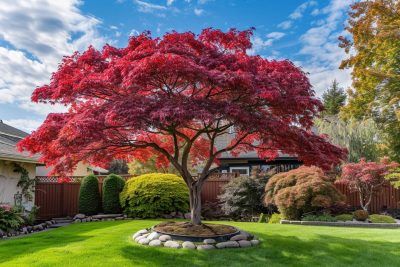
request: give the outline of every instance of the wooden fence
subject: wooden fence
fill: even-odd
[[[78,197],[80,185],[79,182],[80,177],[74,177],[70,183],[57,183],[56,177],[38,177],[38,183],[36,184],[35,201],[35,205],[40,207],[38,216],[42,219],[54,218],[58,217],[73,216],[78,213]],[[375,195],[370,206],[370,212],[377,213],[387,208],[400,208],[400,191],[387,184],[379,194]],[[218,201],[217,196],[221,194],[223,186],[227,184],[232,177],[237,174],[228,174],[213,175],[208,179],[203,186],[202,193],[202,202],[214,202]],[[359,199],[357,193],[350,193],[344,185],[335,185],[346,197],[347,203],[354,208],[359,208]],[[100,193],[102,188],[102,184],[104,176],[99,176],[99,181]],[[124,176],[125,179],[129,179],[132,176]]]

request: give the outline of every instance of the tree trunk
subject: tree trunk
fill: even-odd
[[[198,183],[194,183],[189,187],[190,195],[190,204],[191,216],[191,220],[192,224],[196,225],[200,225],[201,223],[201,193],[202,185]]]

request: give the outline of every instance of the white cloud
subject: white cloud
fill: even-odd
[[[307,1],[300,5],[289,15],[288,19],[278,24],[277,27],[283,29],[288,29],[292,27],[294,21],[299,19],[303,17],[305,11],[310,7],[317,6],[319,2],[311,0],[309,1]]]
[[[167,0],[166,2],[167,6],[171,6],[174,2],[176,0]]]
[[[132,29],[129,34],[129,36],[135,36],[140,35],[140,32],[138,30],[134,29]]]
[[[274,42],[280,39],[286,35],[285,33],[279,32],[272,32],[268,34],[267,34],[265,40],[260,37],[261,36],[256,35],[252,36],[251,39],[252,44],[252,48],[246,52],[250,55],[255,55],[259,53],[264,49],[271,46]]]
[[[204,10],[202,9],[195,8],[194,11],[195,15],[197,16],[201,16],[203,14]]]
[[[285,33],[281,32],[272,32],[268,34],[267,33],[266,37],[269,38],[276,40],[280,39],[286,35]]]
[[[280,28],[283,29],[288,29],[292,27],[292,21],[288,20],[284,21],[277,25],[279,29]]]
[[[289,16],[290,19],[295,20],[300,18],[303,17],[303,14],[309,6],[310,7],[317,5],[317,2],[315,1],[308,1],[306,2],[305,2],[296,8]]]
[[[324,90],[330,85],[333,79],[337,79],[341,86],[346,87],[351,86],[351,78],[350,74],[351,70],[339,70],[338,68],[342,59],[346,57],[344,50],[338,47],[338,37],[346,34],[343,30],[343,19],[346,12],[352,2],[351,0],[331,0],[329,4],[320,11],[326,16],[326,17],[318,22],[316,26],[309,29],[300,38],[302,45],[299,53],[307,58],[302,63],[305,70],[310,73],[310,79],[312,84],[318,95],[321,95]]]
[[[136,0],[135,0],[135,4],[136,3],[138,7],[138,11],[140,12],[147,13],[154,13],[154,12],[167,10],[167,7],[160,5],[149,3],[144,1]]]
[[[77,50],[84,50],[91,44],[100,49],[107,40],[99,34],[97,28],[102,22],[95,17],[82,14],[79,8],[81,1],[77,0],[54,1],[48,0],[27,1],[23,0],[3,0],[0,5],[0,39],[7,44],[0,46],[0,103],[12,103],[24,109],[43,115],[52,111],[65,110],[65,107],[56,107],[42,104],[38,105],[30,102],[30,97],[33,90],[38,86],[48,83],[51,73],[55,71],[63,56],[70,55]]]

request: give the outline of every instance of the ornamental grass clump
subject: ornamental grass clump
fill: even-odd
[[[173,212],[187,212],[189,209],[189,192],[182,178],[174,174],[152,173],[134,177],[127,181],[120,195],[120,202],[124,213],[131,217],[148,218],[155,218]]]
[[[119,195],[120,193],[123,189],[125,184],[125,180],[122,177],[115,174],[110,174],[104,179],[103,184],[103,188],[102,193],[103,191],[102,200],[103,211],[104,213],[115,214],[120,213],[122,210],[119,199]]]
[[[98,179],[95,175],[89,175],[84,177],[81,183],[79,194],[79,212],[88,215],[93,215],[97,214],[100,210],[101,206],[101,196],[100,198]]]
[[[335,188],[332,178],[326,176],[320,168],[302,166],[297,169],[282,173],[279,173],[271,177],[266,185],[265,192],[264,204],[268,205],[273,204],[277,206],[283,218],[287,219],[296,220],[300,219],[304,214],[311,213],[317,214],[334,206],[342,204],[344,200],[344,196]]]

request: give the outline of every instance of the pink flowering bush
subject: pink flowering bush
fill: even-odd
[[[383,158],[380,162],[368,162],[364,159],[362,159],[357,163],[348,163],[343,166],[342,174],[340,178],[336,183],[345,184],[351,192],[358,192],[360,199],[360,205],[362,209],[367,211],[372,199],[372,196],[376,193],[380,191],[382,187],[386,182],[385,176],[387,176],[394,169],[399,165],[394,162],[390,162],[387,158]]]
[[[19,228],[24,222],[23,218],[22,218],[17,210],[6,204],[2,204],[1,206],[0,204],[0,230],[7,232],[14,229],[14,230]]]

